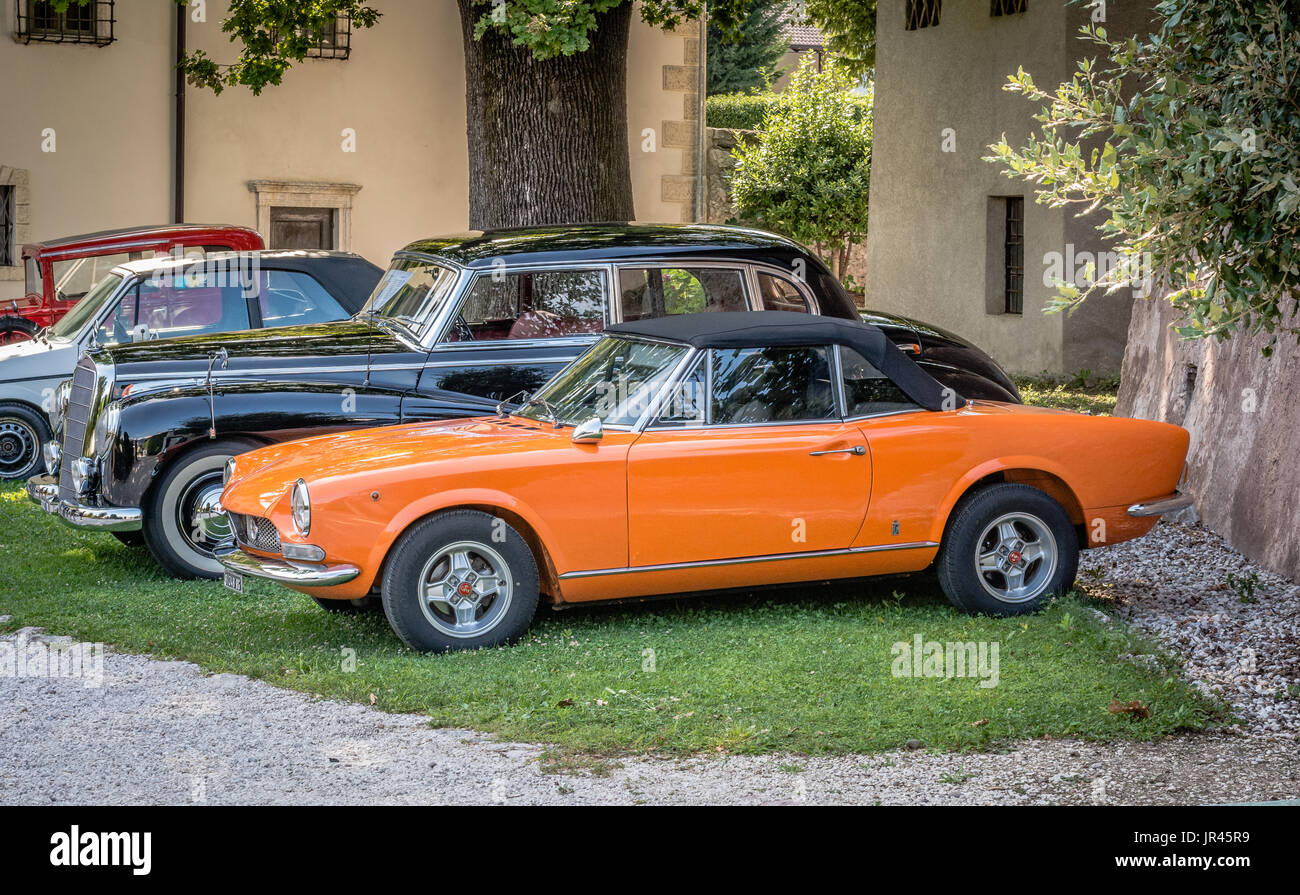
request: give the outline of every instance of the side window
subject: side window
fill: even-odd
[[[717,268],[713,267],[679,268],[646,267],[642,268],[622,268],[619,272],[619,289],[623,320],[630,321],[681,314],[711,311],[747,311],[749,307],[745,292],[743,271],[737,268]]]
[[[120,343],[188,335],[198,335],[247,329],[250,325],[248,305],[242,285],[217,282],[210,285],[203,275],[182,278],[149,280],[139,285],[127,295],[100,326],[97,337],[101,344]]]
[[[710,419],[713,424],[742,424],[830,420],[837,416],[828,347],[762,347],[762,348],[712,349],[712,387]]]
[[[604,272],[597,270],[545,271],[499,275],[481,275],[476,278],[445,341],[453,342],[535,339],[600,333],[605,323],[606,292]]]
[[[665,405],[661,407],[653,426],[662,428],[675,427],[702,426],[707,422],[706,414],[707,402],[707,379],[706,356],[701,356],[694,364],[692,369],[674,388]]]
[[[346,319],[350,316],[328,292],[312,277],[304,272],[273,270],[262,272],[260,276],[259,302],[263,328],[319,323]]]
[[[918,409],[918,405],[911,401],[902,390],[855,350],[842,346],[841,352],[847,412],[848,418],[906,410]]]
[[[52,277],[58,301],[75,301],[85,296],[96,283],[103,279],[114,267],[137,259],[140,255],[124,252],[119,252],[64,261],[57,261],[52,264]]]
[[[783,311],[809,313],[810,309],[807,301],[791,281],[765,272],[759,272],[757,276],[763,310],[772,311]]]

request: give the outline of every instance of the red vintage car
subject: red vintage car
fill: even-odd
[[[131,261],[178,252],[186,254],[219,251],[250,251],[264,248],[263,238],[254,230],[238,226],[181,224],[169,226],[119,229],[23,245],[22,256],[25,272],[25,296],[0,303],[0,344],[29,339],[42,328],[54,324],[115,266]]]

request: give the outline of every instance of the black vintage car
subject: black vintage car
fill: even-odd
[[[73,381],[60,468],[28,483],[29,496],[71,524],[119,533],[139,531],[160,565],[176,576],[218,577],[222,569],[212,553],[232,536],[218,503],[226,459],[246,450],[311,434],[409,421],[492,414],[499,403],[535,390],[594,343],[607,324],[699,311],[786,310],[857,319],[853,301],[820,261],[796,244],[772,234],[726,226],[585,225],[472,233],[417,242],[399,252],[363,310],[352,321],[108,348],[82,358]],[[1016,388],[991,359],[961,339],[902,318],[873,315],[873,322],[957,395],[1018,403]]]

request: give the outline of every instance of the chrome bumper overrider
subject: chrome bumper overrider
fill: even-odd
[[[1128,515],[1135,517],[1146,517],[1162,515],[1179,511],[1193,505],[1194,501],[1192,496],[1175,491],[1173,495],[1157,500],[1132,505],[1127,509]]]
[[[330,587],[350,582],[358,576],[360,571],[357,567],[346,564],[317,564],[256,556],[235,548],[216,551],[216,558],[224,567],[236,573],[270,580],[284,584],[308,587]]]
[[[57,480],[51,475],[29,478],[26,487],[28,497],[47,513],[58,516],[66,523],[75,527],[105,531],[136,531],[142,528],[142,509],[132,507],[94,507],[81,504],[64,502],[59,498]]]

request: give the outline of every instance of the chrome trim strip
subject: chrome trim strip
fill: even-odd
[[[938,542],[923,541],[884,545],[877,545],[759,556],[619,568],[568,572],[560,575],[560,580],[646,572],[668,571],[732,565],[743,565],[767,562],[861,554],[877,552],[938,547]]]
[[[1141,518],[1145,517],[1158,516],[1178,511],[1194,505],[1194,499],[1189,495],[1176,491],[1173,495],[1157,500],[1134,504],[1128,507],[1127,512],[1129,516]]]
[[[335,564],[327,565],[266,558],[249,554],[236,548],[215,553],[216,559],[226,568],[235,573],[269,580],[284,584],[311,587],[327,587],[340,585],[351,581],[359,575],[358,567],[347,564]]]

